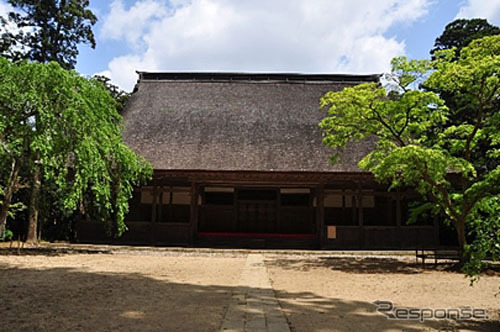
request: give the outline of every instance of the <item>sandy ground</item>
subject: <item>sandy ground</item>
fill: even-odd
[[[361,258],[355,259],[347,257],[331,258],[298,258],[268,257],[266,262],[273,287],[293,331],[496,331],[500,331],[500,295],[495,297],[500,291],[500,273],[492,272],[482,277],[479,282],[472,287],[460,272],[453,272],[443,266],[430,264],[425,268],[415,265],[413,260],[402,261],[390,258],[382,259]],[[377,300],[390,300],[399,307],[434,308],[474,307],[487,309],[490,321],[449,321],[437,320],[423,322],[390,320],[376,311],[372,302]]]
[[[81,254],[65,254],[61,255],[0,255],[0,331],[213,331],[219,328],[233,288],[239,279],[246,257],[219,257],[193,256]]]
[[[232,294],[239,280],[246,258],[244,254],[163,252],[111,254],[31,253],[18,254],[2,250],[0,254],[0,331],[215,331],[219,329]],[[293,331],[500,331],[500,294],[500,272],[489,272],[472,288],[461,273],[432,265],[422,268],[411,261],[406,262],[389,258],[315,257],[266,254],[267,272],[279,302]],[[487,321],[429,321],[425,322],[388,320],[375,311],[374,300],[392,300],[396,306],[424,308],[450,308],[467,306],[487,309],[491,319]]]

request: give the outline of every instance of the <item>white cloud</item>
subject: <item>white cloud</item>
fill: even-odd
[[[130,9],[125,9],[123,2],[123,0],[114,0],[110,6],[110,14],[106,17],[105,17],[103,26],[100,32],[100,37],[103,39],[125,39],[130,45],[134,46],[138,43],[148,27],[154,20],[165,16],[167,12],[165,5],[157,1],[151,0],[145,0],[137,2]]]
[[[136,82],[138,77],[136,70],[149,71],[153,71],[158,70],[159,66],[153,62],[148,62],[154,59],[148,56],[126,55],[127,56],[115,57],[108,65],[108,69],[99,73],[93,75],[102,75],[111,79],[113,83],[119,85],[122,89],[131,90]]]
[[[131,54],[115,58],[109,64],[107,71],[114,83],[131,90],[137,78],[135,70],[189,71],[264,71],[341,73],[377,73],[389,70],[390,59],[405,52],[405,42],[383,36],[394,24],[411,24],[426,14],[432,0],[351,0],[347,1],[315,0],[258,0],[250,1],[228,0],[177,0],[169,2],[170,8],[165,0],[139,0],[133,7],[126,9],[121,1],[114,1],[109,16],[105,19],[103,31],[110,38],[127,41],[135,45],[139,39],[143,48],[131,47]],[[144,9],[139,18],[137,12],[139,7]],[[156,8],[153,12],[145,8]]]
[[[500,26],[500,0],[468,0],[460,9],[458,14],[456,18],[486,18],[490,24]]]

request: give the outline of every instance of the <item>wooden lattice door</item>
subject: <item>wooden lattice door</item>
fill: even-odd
[[[270,233],[275,232],[277,221],[277,194],[275,190],[252,190],[246,189],[238,192],[238,229],[240,232],[255,233]]]

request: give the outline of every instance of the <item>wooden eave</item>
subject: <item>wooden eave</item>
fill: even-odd
[[[196,170],[154,170],[154,181],[180,181],[202,183],[235,184],[295,184],[293,185],[302,184],[307,185],[322,184],[334,182],[373,182],[374,178],[372,174],[367,172],[296,172],[270,171],[266,172],[258,171],[218,171]]]

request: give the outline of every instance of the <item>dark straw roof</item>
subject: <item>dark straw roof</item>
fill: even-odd
[[[150,161],[157,170],[237,170],[265,171],[360,172],[357,163],[371,148],[365,144],[356,144],[348,147],[342,154],[341,162],[333,167],[328,160],[332,152],[321,144],[322,138],[318,123],[326,113],[319,110],[319,98],[329,91],[339,90],[348,85],[378,80],[379,75],[325,75],[222,73],[151,73],[139,72],[139,81],[124,113],[125,124],[124,139],[129,146]]]

